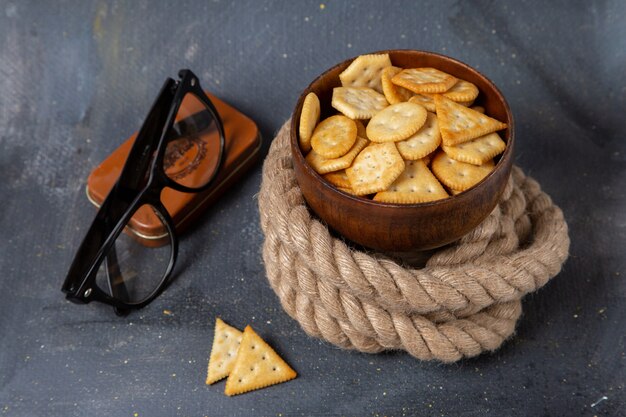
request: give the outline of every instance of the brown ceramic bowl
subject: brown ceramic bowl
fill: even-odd
[[[475,103],[484,107],[488,115],[508,124],[508,129],[498,132],[507,144],[505,151],[497,159],[495,169],[477,185],[467,191],[445,199],[426,203],[405,205],[376,202],[342,192],[326,181],[308,165],[298,143],[298,129],[301,110],[305,96],[310,92],[316,93],[321,101],[321,119],[333,114],[335,110],[330,105],[333,88],[341,85],[338,76],[351,62],[351,58],[329,69],[314,80],[302,93],[295,108],[291,123],[291,143],[293,162],[296,177],[305,199],[312,210],[331,228],[348,239],[368,248],[391,252],[412,252],[440,247],[459,239],[483,221],[497,204],[509,177],[513,161],[514,135],[514,124],[512,114],[504,97],[492,82],[476,70],[457,60],[434,53],[412,50],[389,50],[376,53],[389,53],[393,65],[404,68],[421,67],[434,67],[475,84],[479,89],[480,93]]]

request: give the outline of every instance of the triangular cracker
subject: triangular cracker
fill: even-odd
[[[225,388],[225,394],[231,396],[240,394],[287,381],[296,378],[297,374],[248,324],[244,330],[236,361],[232,370],[227,380]]]
[[[234,365],[237,353],[242,336],[242,332],[235,328],[226,324],[219,317],[216,320],[213,343],[209,361],[206,382],[208,386],[228,376]]]
[[[395,180],[387,190],[377,193],[374,197],[375,201],[399,204],[412,204],[438,200],[449,196],[437,179],[431,172],[422,160],[416,161],[407,161],[405,169],[401,175]]]
[[[457,161],[466,162],[475,165],[481,165],[490,160],[505,150],[506,144],[497,133],[494,132],[455,146],[441,146],[446,154]]]
[[[447,146],[453,146],[479,137],[506,128],[507,124],[501,122],[439,95],[435,95],[434,98],[443,144]]]
[[[391,66],[390,58],[388,54],[370,54],[358,56],[352,62],[339,76],[342,86],[347,87],[368,87],[373,89],[380,93],[383,93],[381,82],[381,73],[384,68]]]

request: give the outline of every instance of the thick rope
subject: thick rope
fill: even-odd
[[[419,359],[451,362],[497,348],[514,333],[516,322],[521,314],[521,298],[526,294],[537,290],[559,272],[568,255],[569,243],[568,228],[561,211],[541,189],[536,181],[526,176],[515,166],[500,203],[478,227],[457,242],[435,252],[423,268],[408,267],[380,253],[367,253],[351,248],[343,240],[333,237],[326,226],[309,212],[295,178],[290,151],[288,122],[282,128],[273,142],[263,167],[263,176],[259,200],[261,223],[265,236],[263,255],[269,282],[289,315],[298,321],[308,334],[328,341],[338,346],[368,352],[377,352],[388,349],[402,349]]]

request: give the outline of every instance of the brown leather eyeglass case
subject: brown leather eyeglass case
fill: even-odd
[[[222,120],[225,136],[225,158],[215,181],[209,189],[199,193],[186,193],[167,188],[162,191],[161,200],[174,222],[177,233],[182,233],[190,227],[202,212],[212,204],[254,164],[260,155],[261,138],[258,128],[252,120],[234,108],[210,94],[206,93],[216,108]],[[136,136],[136,132],[94,169],[88,177],[87,186],[87,197],[96,207],[100,206],[117,180],[120,174]],[[135,213],[125,230],[145,246],[158,246],[169,242],[165,228],[158,216],[147,206],[143,206]]]

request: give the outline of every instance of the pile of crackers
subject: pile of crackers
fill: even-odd
[[[325,179],[343,192],[387,203],[410,204],[440,200],[467,190],[477,184],[495,168],[493,158],[505,151],[506,144],[496,132],[507,128],[507,124],[486,115],[482,106],[470,107],[480,92],[475,85],[434,68],[401,68],[393,66],[388,54],[372,54],[358,56],[339,76],[342,86],[333,89],[331,105],[338,113],[320,121],[321,107],[319,98],[312,92],[307,95],[302,106],[299,127],[299,143],[309,165]]]

